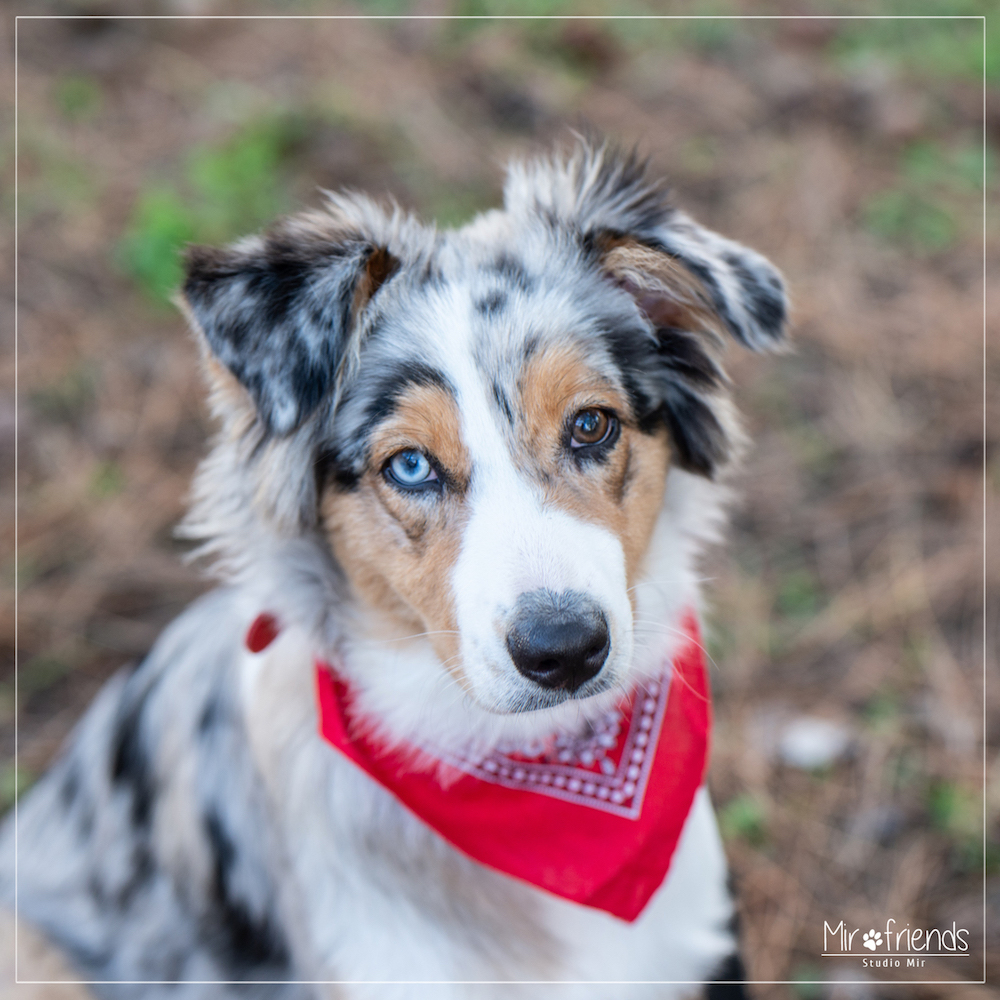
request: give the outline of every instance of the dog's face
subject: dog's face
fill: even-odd
[[[295,481],[300,530],[319,533],[354,595],[394,635],[425,634],[444,670],[482,707],[494,713],[523,712],[586,698],[625,682],[633,657],[633,590],[661,509],[670,467],[712,478],[733,454],[737,432],[717,355],[726,332],[755,348],[781,339],[786,307],[779,277],[760,256],[702,229],[669,207],[634,162],[582,147],[571,159],[513,169],[503,211],[485,214],[461,230],[440,234],[357,198],[335,197],[328,214],[290,219],[266,236],[223,251],[193,251],[185,293],[189,308],[213,355],[209,363],[232,435],[252,442],[245,463],[278,439],[297,467],[258,473],[257,500],[276,476]]]
[[[642,431],[624,377],[605,338],[608,329],[641,335],[613,287],[605,287],[571,248],[551,278],[515,244],[505,247],[498,267],[495,239],[458,239],[438,251],[439,280],[386,299],[361,355],[358,378],[345,391],[329,444],[333,467],[320,492],[321,524],[339,563],[363,600],[396,616],[408,632],[427,632],[445,668],[483,705],[499,712],[536,708],[605,690],[631,660],[631,608],[628,594],[661,504],[670,448],[663,422]]]

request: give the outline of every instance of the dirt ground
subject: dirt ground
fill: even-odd
[[[319,202],[317,188],[360,187],[452,224],[498,201],[503,162],[588,126],[642,150],[673,186],[677,203],[704,223],[763,252],[785,272],[793,299],[795,352],[773,359],[730,353],[729,368],[755,444],[740,475],[730,537],[706,562],[717,720],[711,782],[739,892],[748,973],[758,998],[986,997],[984,953],[1000,958],[1000,771],[997,745],[997,546],[983,565],[984,524],[995,516],[1000,464],[983,447],[996,439],[996,406],[984,422],[984,383],[995,403],[997,351],[984,352],[984,279],[991,324],[1000,302],[995,162],[987,162],[984,234],[982,22],[809,20],[19,20],[17,248],[13,255],[13,100],[2,97],[3,297],[11,307],[17,266],[18,341],[16,397],[12,308],[3,309],[0,458],[3,535],[0,701],[0,801],[13,802],[15,718],[22,792],[43,769],[102,681],[146,650],[162,627],[209,583],[171,534],[210,429],[192,343],[168,300],[182,243],[231,239],[282,211]],[[891,917],[898,927],[967,928],[971,955],[927,959],[922,969],[862,970],[860,958],[823,958],[823,924],[882,929]],[[389,0],[356,8],[290,2],[264,7],[179,0],[144,9],[158,13],[483,13],[478,0]],[[987,135],[991,157],[1000,134],[1000,52],[989,34]],[[795,757],[789,732],[833,733],[833,751],[811,764]],[[142,5],[32,3],[29,13],[137,13]],[[513,13],[565,13],[565,4],[523,0]],[[3,51],[13,52],[15,11],[4,5]],[[14,440],[17,450],[17,616],[15,620]],[[774,1],[767,13],[819,12]],[[989,876],[984,880],[984,780]],[[732,2],[724,13],[761,12]]]

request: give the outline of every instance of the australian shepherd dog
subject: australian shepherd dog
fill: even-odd
[[[57,761],[18,806],[16,924],[23,944],[55,946],[67,973],[53,978],[21,955],[20,980],[81,979],[98,995],[410,997],[666,997],[743,995],[723,848],[703,780],[706,687],[676,676],[681,656],[697,661],[698,552],[718,531],[727,473],[742,439],[719,355],[729,337],[756,351],[782,347],[787,309],[781,276],[758,254],[703,228],[677,209],[635,156],[580,139],[571,149],[509,167],[502,207],[446,232],[355,193],[330,194],[324,209],[293,216],[226,249],[191,248],[180,302],[201,347],[219,432],[198,473],[184,530],[214,562],[223,582],[172,623],[140,666],[107,682]],[[13,912],[15,829],[7,820],[3,894]]]

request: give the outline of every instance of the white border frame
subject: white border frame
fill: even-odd
[[[14,982],[19,985],[484,985],[702,985],[741,983],[749,985],[953,985],[987,985],[987,883],[986,862],[987,834],[987,747],[986,612],[987,578],[986,544],[987,534],[987,281],[986,104],[987,88],[986,63],[986,15],[895,15],[887,14],[857,15],[373,15],[15,15],[14,46],[14,389],[14,659],[15,745],[14,763],[15,871]],[[18,764],[18,461],[18,213],[18,29],[20,20],[67,20],[72,19],[135,20],[614,20],[981,20],[983,28],[983,176],[983,530],[983,717],[982,721],[983,777],[983,967],[981,980],[893,980],[873,979],[847,980],[668,980],[417,980],[236,980],[21,980],[18,976],[18,890],[17,886],[19,769]]]

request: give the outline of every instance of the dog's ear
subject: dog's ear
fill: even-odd
[[[781,350],[786,342],[787,305],[783,282],[777,270],[759,254],[704,228],[673,207],[663,186],[647,179],[646,165],[634,154],[623,155],[607,147],[581,142],[572,154],[513,166],[505,190],[505,205],[513,214],[534,214],[553,226],[572,230],[604,276],[630,296],[655,333],[655,346],[627,339],[614,345],[630,380],[640,420],[648,425],[660,420],[668,425],[679,466],[710,477],[731,458],[739,434],[718,355],[727,334],[753,350]]]
[[[653,233],[636,235],[641,242],[664,255],[694,277],[707,301],[732,336],[746,347],[758,351],[780,351],[787,346],[787,298],[783,280],[777,269],[760,254],[699,225],[682,212],[673,210],[668,221]]]
[[[637,337],[634,332],[614,338],[615,353],[629,382],[633,404],[643,430],[665,423],[673,445],[674,460],[680,467],[711,478],[731,458],[740,433],[728,396],[728,381],[719,360],[726,327],[699,281],[673,259],[632,239],[602,233],[593,242],[602,272],[629,295],[653,329],[653,337]]]
[[[557,225],[572,227],[586,240],[628,238],[676,262],[700,283],[703,295],[731,335],[753,350],[781,349],[784,343],[787,307],[784,285],[779,273],[762,255],[702,227],[673,207],[664,184],[648,179],[648,164],[634,152],[626,154],[607,145],[581,140],[570,154],[511,164],[505,188],[505,206],[512,215],[534,213]]]
[[[283,220],[261,237],[250,238],[223,249],[192,247],[187,254],[187,275],[183,290],[182,306],[214,358],[227,368],[252,399],[259,421],[268,432],[285,436],[299,427],[332,390],[352,332],[363,309],[399,266],[398,260],[383,246],[328,214],[312,213]],[[209,375],[219,366],[209,364]]]

